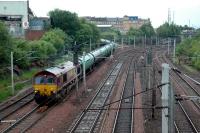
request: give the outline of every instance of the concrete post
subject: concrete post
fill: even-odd
[[[124,46],[123,41],[123,37],[121,41],[122,47],[123,50],[123,44]]]
[[[85,63],[85,54],[86,54],[84,50],[83,55],[83,76],[84,88],[86,91],[86,76]]]
[[[77,96],[78,98],[78,68],[76,66],[76,86]]]
[[[156,35],[156,47],[158,44],[158,39]]]
[[[174,43],[173,56],[173,61],[175,64],[175,60],[176,54],[175,56],[176,52],[175,54],[176,50],[176,39],[174,39]]]
[[[145,49],[146,47],[146,33],[145,35],[145,39],[144,44],[145,42]]]
[[[174,86],[170,85],[169,92],[169,128],[168,129],[169,133],[174,133],[174,96],[173,87]]]
[[[162,86],[162,98],[161,96],[162,101],[162,105],[163,107],[167,107],[168,108],[163,108],[162,111],[162,133],[169,133],[168,129],[169,125],[168,126],[169,122],[169,108],[168,110],[169,102],[168,104],[169,100],[169,84],[165,84],[167,85]],[[163,84],[165,83],[169,83],[169,64],[164,63],[163,65],[162,63],[162,79],[161,83]]]
[[[156,99],[156,87],[155,89],[156,84],[156,80],[155,76],[156,78],[155,69],[153,66],[153,84],[152,97],[152,119],[155,119],[155,113]]]
[[[11,52],[11,86],[12,92],[11,90],[12,94],[13,96],[15,91],[14,88],[14,78],[13,65],[13,52]]]
[[[90,39],[90,53],[92,49],[91,46],[92,48],[91,44],[92,45],[91,41],[91,37]]]

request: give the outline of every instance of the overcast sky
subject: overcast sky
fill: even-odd
[[[173,17],[176,24],[183,25],[187,24],[196,28],[200,28],[200,0],[29,0],[30,2],[30,6],[34,13],[38,16],[46,16],[49,11],[54,9],[57,8],[70,11],[72,12],[76,12],[79,16],[85,16],[108,17],[123,17],[124,15],[133,16],[138,16],[141,18],[150,18],[151,21],[154,27],[157,27],[167,21],[168,15],[168,8],[170,8],[171,12],[171,18],[173,21]]]

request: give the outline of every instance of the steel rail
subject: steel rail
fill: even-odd
[[[70,132],[73,133],[71,132],[75,132],[75,131],[80,124],[87,112],[87,108],[88,110],[92,105],[98,95],[98,93],[99,95],[101,91],[103,88],[105,84],[106,86],[106,83],[111,76],[112,78],[112,74],[116,68],[118,72],[117,71],[117,75],[115,75],[115,77],[117,76],[120,70],[122,65],[122,63],[118,63],[112,70],[109,74],[108,76],[100,86],[98,89],[97,93],[95,95],[92,99],[88,106],[86,108],[82,113],[79,118],[76,122],[72,128]],[[97,113],[97,115],[93,121],[91,126],[89,130],[90,133],[93,129],[94,127],[94,125],[99,116],[100,112],[99,110]],[[116,78],[115,78],[113,82],[112,86],[109,87],[113,88],[112,87],[114,83]],[[109,95],[107,95],[106,100],[108,96]],[[104,103],[106,101],[105,99]],[[95,113],[92,114],[95,115]],[[119,67],[118,69],[117,67]]]
[[[193,122],[190,118],[186,111],[180,102],[179,100],[178,103],[180,106],[186,117],[188,121],[192,127],[192,128],[195,133],[199,133]]]
[[[34,93],[33,92],[33,91],[29,93],[18,99],[10,104],[6,106],[2,105],[0,106],[4,106],[0,108],[0,113],[3,109],[4,110],[9,107],[15,104],[21,100],[22,100],[28,96]],[[6,103],[5,102],[5,104],[6,104]]]
[[[39,105],[38,105],[30,111],[28,113],[18,120],[13,124],[7,128],[0,132],[2,133],[6,133],[11,130],[21,122],[29,116],[34,112],[41,106]]]
[[[112,133],[114,133],[116,126],[117,120],[119,113],[122,101],[119,102],[119,103],[117,112],[115,117],[114,124],[113,128]],[[124,82],[123,87],[123,88],[120,98],[121,100],[123,98],[124,90],[125,90],[126,82]],[[129,70],[131,65],[131,61],[129,65],[129,66],[126,72],[126,77],[125,78],[126,80],[124,81],[127,81],[128,75]]]
[[[33,92],[27,95],[22,98],[21,98],[13,103],[1,109],[0,114],[0,121],[1,121],[10,115],[23,107],[35,99],[32,97],[33,93]],[[26,101],[23,101],[24,100]]]

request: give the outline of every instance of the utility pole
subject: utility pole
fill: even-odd
[[[14,78],[13,65],[13,52],[11,52],[11,84],[12,92],[11,90],[12,94],[13,96],[15,91],[14,86]]]
[[[86,54],[84,50],[83,55],[83,76],[84,88],[86,91],[86,78],[85,65],[85,54]]]
[[[162,111],[162,133],[169,133],[168,129],[169,125],[168,127],[169,121],[169,111],[168,106],[169,108],[169,102],[168,104],[169,100],[169,84],[165,84],[167,85],[162,86],[162,98],[161,96],[162,102],[162,106],[166,108],[163,108]],[[169,64],[164,63],[163,65],[162,63],[162,80],[161,82],[162,84],[169,83]]]
[[[134,49],[135,47],[135,35],[134,37]]]
[[[157,39],[158,39],[156,35],[156,46],[158,45],[158,40]]]
[[[76,70],[76,87],[77,97],[79,97],[78,94],[78,73],[79,75],[78,71],[78,67],[77,66],[75,72]]]
[[[123,44],[124,46],[123,41],[123,37],[121,41],[122,45],[122,50],[123,48]]]
[[[156,99],[156,90],[155,88],[156,82],[155,83],[156,79],[155,77],[156,77],[155,73],[155,69],[153,66],[153,84],[152,97],[152,119],[156,118],[155,117],[155,113]]]
[[[90,38],[90,53],[92,49],[91,46],[91,36]]]
[[[169,125],[168,129],[169,133],[174,133],[174,95],[173,88],[172,84],[170,84],[169,93]]]
[[[176,50],[176,39],[174,39],[174,43],[173,56],[173,61],[175,64],[175,60],[176,52],[175,54]]]
[[[147,63],[148,77],[148,89],[152,88],[151,87],[151,74],[152,60],[152,49],[150,48],[147,53]]]
[[[169,48],[170,42],[170,38],[168,38],[168,56],[169,54]]]
[[[112,46],[111,52],[110,59],[113,59],[113,48]],[[114,44],[113,43],[113,45],[114,45]]]
[[[145,49],[146,47],[146,33],[145,36],[145,43],[144,41],[145,45]]]

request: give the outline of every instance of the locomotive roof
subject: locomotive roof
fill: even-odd
[[[76,67],[73,65],[73,62],[69,61],[67,62],[66,62],[57,66],[48,68],[49,69],[45,69],[45,71],[49,72],[57,76],[58,76]]]

